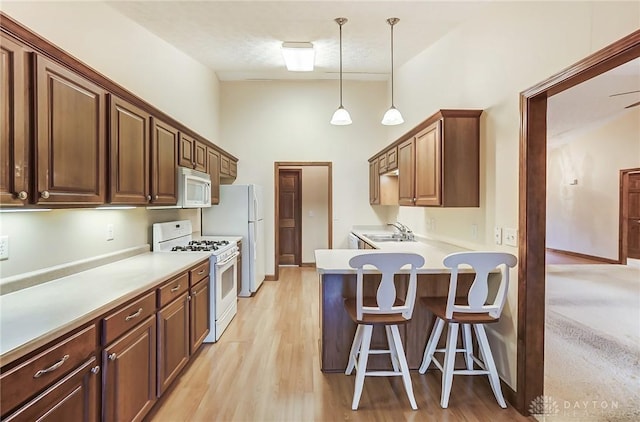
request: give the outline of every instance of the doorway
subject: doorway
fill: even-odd
[[[521,413],[528,414],[532,403],[544,394],[544,352],[545,296],[546,196],[547,125],[547,98],[572,87],[640,56],[640,31],[637,31],[527,90],[520,94],[520,123],[519,225],[518,314],[518,345],[516,406]]]
[[[640,168],[626,170],[621,170],[620,175],[621,202],[620,207],[620,258],[622,263],[626,264],[628,259],[640,260]]]
[[[300,235],[299,239],[300,249],[300,259],[292,265],[309,266],[315,266],[314,249],[332,249],[332,221],[332,162],[274,162],[275,207],[274,211],[275,241],[275,261],[274,278],[279,279],[279,265],[290,265],[291,258],[282,259],[281,252],[283,243],[292,243],[284,237],[292,235],[286,231],[281,234],[279,227],[285,211],[281,207],[287,204],[281,204],[281,175],[286,175],[293,171],[299,171],[301,175],[299,184],[301,193],[301,197],[296,206],[299,210],[300,220]],[[285,212],[293,212],[291,208]],[[284,221],[285,225],[291,223]],[[285,183],[291,183],[290,179]]]

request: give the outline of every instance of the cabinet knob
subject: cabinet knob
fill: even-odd
[[[116,353],[112,353],[108,355],[108,359],[112,361],[114,361],[117,357]]]
[[[155,200],[158,200],[159,199],[159,195],[156,194],[154,197]]]
[[[91,372],[94,374],[98,374],[100,370],[100,366],[94,366],[96,367],[91,368]]]
[[[187,301],[190,301],[192,298],[192,296],[190,295],[187,296]]]
[[[415,203],[417,199],[415,198],[413,198],[413,203]]]
[[[40,196],[44,199],[48,199],[50,197],[50,193],[49,192],[45,190],[46,191],[41,192]]]
[[[152,195],[147,195],[147,198],[145,198],[149,201],[150,201],[152,197],[150,196]]]
[[[17,195],[20,200],[26,200],[28,197],[28,193],[26,191],[22,191],[17,194],[19,195]]]

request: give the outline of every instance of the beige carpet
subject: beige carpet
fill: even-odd
[[[615,265],[548,265],[547,270],[545,353],[545,393],[543,398],[544,416],[537,419],[549,421],[640,421],[640,268]]]

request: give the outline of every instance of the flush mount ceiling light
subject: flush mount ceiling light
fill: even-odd
[[[336,23],[338,23],[340,30],[340,104],[339,108],[335,111],[333,115],[330,123],[333,125],[348,125],[352,123],[352,121],[348,111],[343,107],[342,100],[342,84],[343,80],[342,75],[342,26],[347,22],[347,18],[341,18],[343,17],[334,19]]]
[[[388,18],[387,21],[391,28],[391,106],[384,115],[381,123],[384,125],[396,125],[404,123],[401,113],[396,108],[394,104],[394,82],[393,49],[394,45],[393,40],[393,31],[394,25],[399,22],[399,18]]]
[[[284,60],[288,71],[313,71],[315,54],[313,44],[309,42],[283,42],[281,49]]]

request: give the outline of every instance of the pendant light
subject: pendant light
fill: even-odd
[[[347,22],[347,18],[340,17],[333,20],[339,25],[340,31],[340,104],[339,108],[335,111],[333,115],[330,123],[333,125],[348,125],[352,123],[352,121],[348,111],[343,107],[342,100],[342,84],[343,80],[342,75],[342,26]]]
[[[394,84],[393,47],[394,46],[393,39],[393,26],[399,22],[399,18],[388,18],[387,21],[391,28],[391,106],[384,115],[381,123],[384,125],[396,125],[404,123],[401,113],[396,108],[394,104]]]

